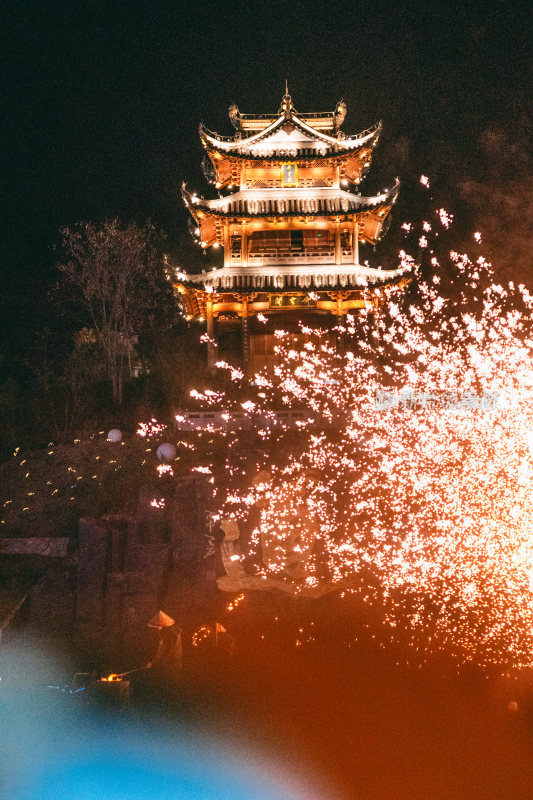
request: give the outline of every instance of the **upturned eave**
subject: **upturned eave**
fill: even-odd
[[[257,190],[249,189],[238,191],[226,197],[209,200],[189,191],[184,185],[182,189],[182,196],[187,207],[196,220],[204,214],[221,218],[236,218],[243,219],[263,217],[333,217],[360,213],[392,206],[399,193],[400,183],[397,178],[392,187],[377,195],[367,197],[344,190],[325,188],[311,191],[307,189],[285,189],[281,195],[278,189]]]
[[[368,145],[375,146],[382,128],[382,122],[380,121],[370,128],[354,136],[348,137],[344,136],[327,134],[310,126],[302,119],[293,114],[288,120],[284,115],[280,116],[264,129],[246,138],[224,137],[210,131],[201,123],[199,127],[200,136],[202,143],[206,149],[241,157],[264,158],[264,156],[250,156],[248,152],[251,147],[265,141],[285,125],[289,124],[318,143],[324,144],[334,152],[346,152]]]

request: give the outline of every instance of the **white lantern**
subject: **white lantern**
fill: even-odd
[[[171,443],[162,443],[157,449],[156,453],[157,457],[160,461],[169,462],[175,459],[177,454],[177,450],[175,445]]]
[[[116,443],[120,442],[122,439],[122,432],[118,429],[110,429],[107,435],[107,440]]]

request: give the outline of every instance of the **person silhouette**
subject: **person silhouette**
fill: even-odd
[[[146,666],[151,672],[155,683],[167,690],[171,690],[177,687],[178,678],[182,667],[182,630],[175,623],[174,619],[161,610],[149,621],[148,626],[159,630],[159,640],[157,649],[153,658]]]

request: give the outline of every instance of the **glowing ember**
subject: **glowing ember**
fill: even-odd
[[[226,605],[226,611],[231,612],[235,610],[243,601],[245,598],[245,594],[243,593],[238,594],[233,600]]]
[[[192,636],[192,643],[194,647],[197,647],[208,640],[211,635],[211,629],[209,625],[203,625],[195,631]]]

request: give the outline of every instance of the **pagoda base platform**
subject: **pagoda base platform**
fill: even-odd
[[[378,287],[356,288],[352,287],[321,290],[296,291],[292,289],[265,291],[236,290],[230,291],[215,291],[212,286],[199,287],[197,283],[181,283],[176,286],[180,294],[183,310],[187,318],[205,320],[207,325],[208,345],[208,367],[214,367],[216,360],[224,360],[224,334],[233,333],[232,338],[235,343],[235,335],[240,329],[241,349],[241,362],[250,376],[264,367],[271,368],[275,361],[275,330],[286,330],[296,337],[294,346],[301,347],[305,342],[301,329],[302,325],[312,328],[328,329],[333,337],[337,335],[333,329],[344,322],[347,314],[364,311],[377,312],[385,301],[387,288],[401,290],[410,282],[410,278],[404,276],[393,283],[385,283]]]

